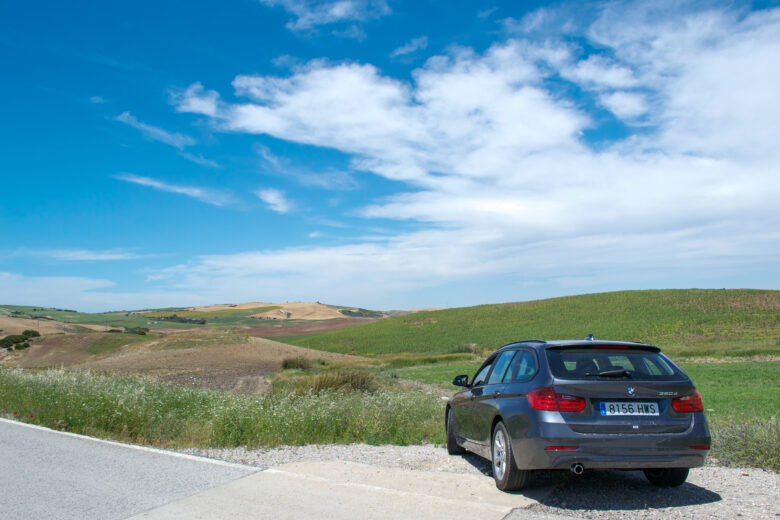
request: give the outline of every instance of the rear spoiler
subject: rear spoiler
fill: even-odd
[[[547,346],[545,350],[591,349],[602,350],[639,350],[657,353],[661,351],[659,347],[643,344],[595,344],[589,341],[590,342],[584,343],[561,345],[555,345]]]

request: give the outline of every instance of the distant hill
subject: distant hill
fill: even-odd
[[[428,352],[433,353],[456,352],[472,347],[492,349],[510,342],[529,338],[552,339],[580,339],[591,333],[601,339],[642,341],[668,347],[676,354],[690,355],[705,354],[714,349],[729,349],[735,355],[774,354],[780,352],[780,291],[766,290],[691,290],[662,290],[626,291],[575,296],[534,301],[450,309],[412,314],[316,335],[275,339],[302,346],[335,352],[366,354],[405,352]]]
[[[84,313],[73,310],[47,307],[0,305],[0,337],[28,328],[38,330],[42,333],[75,332],[73,325],[102,330],[113,328],[182,329],[208,325],[256,326],[276,322],[303,322],[361,317],[380,318],[382,313],[349,307],[336,307],[313,302],[256,303],[223,304],[185,308],[152,309],[98,313]]]

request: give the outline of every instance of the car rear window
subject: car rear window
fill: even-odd
[[[570,349],[548,349],[546,353],[552,374],[558,379],[573,380],[599,380],[618,379],[651,380],[658,381],[679,379],[680,375],[679,371],[658,352],[639,350],[623,350],[588,348],[572,348]]]

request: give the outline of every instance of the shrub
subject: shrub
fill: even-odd
[[[9,348],[18,343],[23,343],[28,339],[22,335],[10,335],[0,340],[0,346],[5,348]]]
[[[282,363],[282,369],[299,369],[307,371],[311,369],[313,365],[310,359],[300,356],[293,358],[285,358]]]
[[[721,464],[729,466],[751,466],[780,471],[780,420],[774,417],[767,419],[754,419],[736,423],[724,424],[715,423],[711,425],[712,437],[712,448],[711,457],[715,459]]]
[[[15,346],[15,350],[23,350],[27,348],[29,348],[30,344],[26,342],[18,344]]]
[[[31,338],[40,337],[40,333],[38,331],[29,329],[30,330],[24,330],[21,335],[27,338]]]
[[[352,391],[365,392],[374,392],[379,388],[374,375],[366,372],[362,372],[354,370],[345,370],[341,371],[327,372],[299,381],[294,388],[295,393],[302,394],[307,393],[318,394],[325,391],[346,392]]]

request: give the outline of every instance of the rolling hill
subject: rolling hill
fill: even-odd
[[[471,347],[492,349],[509,342],[532,338],[551,339],[580,339],[592,332],[596,338],[630,340],[657,344],[678,355],[752,355],[773,354],[780,351],[780,291],[766,290],[691,290],[662,290],[628,291],[582,295],[526,302],[490,305],[425,312],[383,320],[317,335],[275,338],[296,345],[329,351],[364,355],[409,352],[441,353],[462,351]]]

